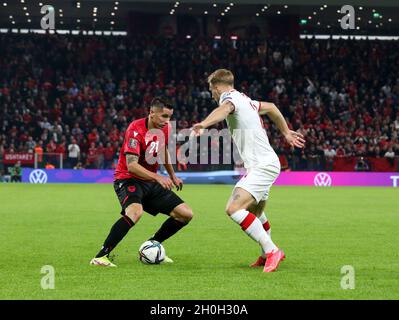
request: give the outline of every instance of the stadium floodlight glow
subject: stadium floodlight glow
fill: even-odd
[[[186,35],[186,39],[191,39],[191,35]]]
[[[230,3],[231,8],[233,5],[234,7],[234,3]]]
[[[263,12],[266,10],[263,8],[260,10]]]
[[[80,19],[77,19],[77,23],[80,23]]]
[[[259,16],[261,14],[257,13],[256,12],[256,16]]]
[[[317,12],[313,12],[313,15],[317,15]]]
[[[359,7],[359,10],[363,10],[363,7]]]
[[[113,16],[116,14],[113,12],[110,14]]]
[[[25,0],[21,0],[21,3],[25,3]]]
[[[63,12],[63,10],[61,9],[59,9],[59,12]]]
[[[118,10],[118,7],[114,7],[114,10]]]
[[[287,9],[288,7],[288,5],[284,5],[284,8]]]
[[[116,0],[115,5],[119,5],[119,2],[117,1]]]
[[[207,15],[208,13],[208,11],[204,11],[204,14]]]
[[[27,8],[28,7],[23,7],[23,11],[24,9],[26,12]]]
[[[390,22],[392,22],[392,19],[390,18],[387,20]]]
[[[58,15],[61,17],[63,17],[63,14],[61,13]]]
[[[97,13],[94,12],[93,15],[95,18],[97,15]]]
[[[327,8],[329,6],[325,5],[324,4],[324,8]]]
[[[43,5],[42,1],[41,3],[40,1],[39,6],[42,7]]]
[[[220,14],[223,16],[226,14],[223,12]]]
[[[281,13],[281,11],[277,11],[277,14],[280,15]]]
[[[3,6],[7,6],[7,3],[5,2],[4,1]]]
[[[113,21],[109,22],[113,25],[116,23]]]
[[[29,13],[27,12],[24,14],[27,16],[29,16]]]
[[[93,10],[95,12],[97,12],[97,7],[94,7]]]
[[[214,2],[213,7],[217,7],[217,4],[215,3]]]
[[[13,16],[11,15],[8,17],[11,19],[13,19]]]
[[[27,22],[30,23],[31,23],[31,19],[28,19]]]
[[[95,22],[97,22],[97,18],[96,18],[92,20]]]

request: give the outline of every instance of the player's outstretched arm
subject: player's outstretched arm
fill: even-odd
[[[201,129],[204,129],[209,127],[226,119],[229,114],[234,111],[234,106],[231,102],[227,101],[215,109],[210,113],[206,119],[199,123],[194,125],[192,128],[197,134],[199,134]]]
[[[163,188],[171,190],[173,188],[173,184],[172,180],[168,177],[164,177],[150,171],[145,168],[138,163],[139,157],[138,155],[134,154],[128,154],[130,153],[126,154],[126,162],[128,169],[128,171],[141,178],[146,180],[150,180],[158,182]]]
[[[274,103],[270,103],[261,101],[259,109],[259,114],[262,115],[266,114],[275,124],[286,139],[289,144],[294,147],[303,148],[305,143],[304,137],[301,133],[290,130],[283,116],[280,111],[275,105]]]

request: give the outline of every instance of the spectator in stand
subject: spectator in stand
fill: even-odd
[[[146,116],[147,102],[155,95],[166,94],[174,100],[176,119],[185,127],[210,112],[210,94],[202,80],[204,74],[219,67],[222,52],[225,63],[233,66],[240,81],[236,86],[251,95],[276,103],[286,115],[290,129],[308,131],[309,145],[313,144],[319,153],[326,142],[330,141],[338,156],[343,148],[346,156],[375,154],[377,143],[382,157],[392,145],[393,151],[398,152],[399,112],[399,89],[398,70],[392,62],[399,59],[396,42],[335,40],[326,41],[314,40],[282,41],[274,38],[262,39],[254,36],[249,39],[240,39],[232,53],[230,41],[215,43],[213,38],[194,38],[182,45],[178,38],[168,39],[142,36],[130,37],[122,40],[116,37],[88,37],[67,35],[57,36],[0,34],[0,136],[5,136],[1,143],[7,151],[21,152],[34,148],[34,143],[42,139],[42,149],[52,138],[57,145],[75,138],[81,150],[81,159],[85,162],[91,141],[106,146],[108,142],[118,151],[120,139],[130,120]],[[313,160],[308,147],[302,155],[282,146],[277,128],[265,121],[268,131],[275,141],[273,147],[284,152],[291,168],[305,170]],[[83,51],[92,58],[81,64],[74,63]],[[155,46],[165,53],[175,52],[178,47],[178,54],[167,55],[167,64],[163,60],[165,56],[154,51]],[[118,47],[129,53],[130,59],[121,58]],[[24,70],[24,82],[17,70]],[[320,158],[321,169],[325,160],[323,154]],[[190,72],[185,72],[183,66],[190,66]],[[153,82],[143,80],[143,74]],[[155,71],[154,65],[163,66]],[[382,56],[391,57],[387,59],[377,58]],[[124,73],[119,70],[133,70]]]
[[[94,169],[96,168],[97,156],[97,148],[95,142],[91,142],[87,154],[86,163],[85,167],[89,169]]]
[[[104,149],[104,169],[112,169],[113,159],[113,158],[115,151],[111,144],[111,142],[107,142],[106,146]]]
[[[392,147],[389,147],[387,151],[388,152],[385,152],[384,156],[389,162],[392,167],[394,165],[395,157],[395,152],[394,152]]]
[[[370,166],[367,160],[363,157],[359,157],[355,165],[354,171],[370,171]]]
[[[72,138],[71,142],[68,146],[68,161],[67,159],[68,164],[67,167],[69,168],[73,168],[76,166],[80,159],[80,148],[75,138]]]
[[[37,163],[37,166],[40,167],[42,166],[44,150],[43,152],[43,142],[41,139],[36,145],[34,149],[34,151]]]
[[[336,152],[329,143],[325,145],[324,150],[324,155],[326,159],[326,170],[333,170],[333,162],[335,155],[336,157]]]
[[[11,168],[11,182],[22,182],[22,173],[21,162],[19,161],[12,167]]]

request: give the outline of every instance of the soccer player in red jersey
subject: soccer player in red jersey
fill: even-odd
[[[115,266],[109,259],[109,254],[138,221],[145,211],[154,216],[160,213],[170,216],[150,240],[155,240],[161,243],[173,235],[190,222],[193,216],[191,208],[179,197],[172,191],[173,185],[180,191],[184,182],[176,176],[170,160],[170,155],[168,149],[168,140],[170,132],[169,122],[173,113],[173,106],[166,98],[156,97],[151,102],[149,116],[131,122],[125,133],[123,145],[121,149],[118,163],[114,176],[114,188],[122,208],[122,216],[112,227],[99,253],[91,260],[90,265]],[[161,176],[157,174],[160,158],[164,160],[164,165],[170,177]],[[173,262],[170,258],[166,257],[164,262]]]

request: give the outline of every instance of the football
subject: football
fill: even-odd
[[[153,240],[149,240],[147,241],[146,241],[140,246],[139,251],[139,257],[140,261],[146,264],[159,264],[165,259],[165,255],[166,255],[165,249],[161,243],[157,241]]]

